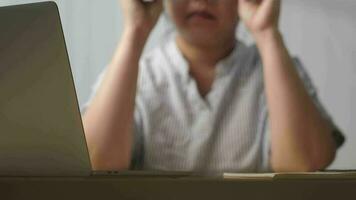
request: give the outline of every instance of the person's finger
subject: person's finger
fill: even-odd
[[[152,2],[152,8],[151,8],[153,13],[160,14],[162,12],[163,8],[163,4],[162,0],[151,0]]]
[[[281,2],[280,0],[263,0],[260,5],[261,13],[263,13],[268,16],[274,15],[276,14],[278,15],[279,13]]]
[[[249,21],[255,13],[257,10],[259,5],[259,1],[257,0],[239,0],[238,3],[239,10],[239,14],[240,18],[245,21]]]

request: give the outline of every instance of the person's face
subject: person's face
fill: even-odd
[[[170,17],[175,24],[181,36],[189,42],[201,45],[214,45],[225,41],[235,37],[235,30],[238,23],[238,0],[168,0],[166,3],[166,9]]]

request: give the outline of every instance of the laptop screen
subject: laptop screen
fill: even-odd
[[[19,176],[72,176],[89,175],[91,170],[75,89],[57,6],[53,3],[46,2],[0,8],[0,94],[0,175]]]

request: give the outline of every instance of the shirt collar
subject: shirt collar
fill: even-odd
[[[168,52],[168,55],[171,63],[169,64],[173,65],[177,72],[179,73],[185,77],[189,77],[189,65],[188,61],[184,57],[182,53],[178,47],[175,38],[176,38],[176,34],[172,34],[172,36],[168,43],[166,47],[167,47],[166,52]],[[241,60],[241,56],[244,48],[246,48],[246,46],[241,42],[237,40],[235,43],[235,46],[231,53],[226,57],[219,61],[216,66],[216,73],[217,77],[220,77],[229,74],[232,68],[236,67],[237,63],[236,62],[240,60]]]
[[[177,72],[183,75],[189,75],[189,64],[187,60],[184,57],[182,53],[178,47],[175,38],[176,38],[176,34],[171,34],[173,35],[169,41],[167,47],[166,52],[168,52],[168,56],[171,63],[170,64],[175,68]]]
[[[216,70],[216,74],[218,77],[223,76],[229,74],[229,73],[233,68],[238,66],[238,64],[237,62],[241,61],[242,57],[241,57],[243,50],[244,46],[245,48],[244,44],[237,40],[236,39],[235,45],[233,49],[230,53],[229,55],[222,59],[217,63]]]

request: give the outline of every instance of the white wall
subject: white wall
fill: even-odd
[[[333,168],[356,168],[356,137],[354,133],[356,129],[356,105],[353,104],[356,100],[356,43],[353,37],[356,33],[356,0],[315,0],[311,1],[285,0],[281,25],[287,43],[293,54],[301,58],[319,90],[320,97],[338,124],[345,133],[348,140],[345,146],[340,151]],[[103,1],[91,0],[56,0],[59,6],[63,24],[80,103],[82,106],[90,94],[90,88],[96,77],[109,61],[122,30],[121,18],[117,0],[107,0]],[[167,25],[162,20],[149,42],[148,49],[157,44]],[[0,0],[0,6],[18,3],[38,2],[29,0]]]
[[[103,1],[91,0],[55,0],[59,8],[62,20],[71,63],[75,79],[79,97],[79,101],[81,105],[86,101],[90,93],[90,87],[97,75],[108,63],[119,39],[122,29],[122,19],[118,3],[118,0],[107,0]],[[0,6],[44,1],[46,0],[0,0]],[[164,29],[158,28],[149,43],[148,48],[154,46],[154,44],[158,42],[160,33]]]

